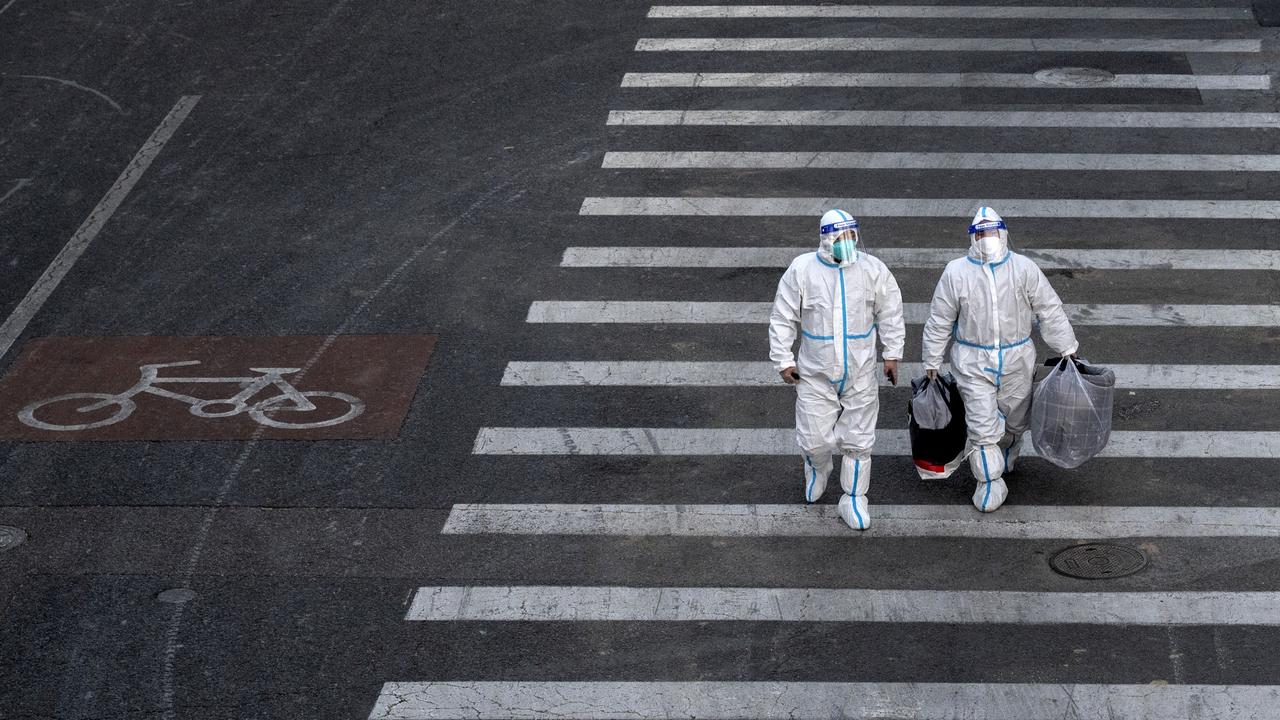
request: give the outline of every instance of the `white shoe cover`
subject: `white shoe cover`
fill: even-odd
[[[1005,452],[1005,464],[1004,475],[1014,471],[1016,462],[1020,456],[1022,441],[1020,436]]]
[[[803,489],[806,502],[813,503],[820,499],[825,491],[829,476],[833,468],[829,458],[824,467],[815,466],[811,457],[806,456],[804,466],[804,480]]]
[[[972,451],[970,458],[971,470],[978,483],[973,497],[973,505],[982,512],[990,512],[999,508],[1005,500],[1008,492],[1007,487],[1002,478],[1005,469],[1003,451],[998,445],[982,445]]]
[[[979,480],[973,497],[974,506],[980,511],[988,513],[999,509],[1006,500],[1008,493],[1007,485],[1002,478],[994,478],[989,481]]]
[[[837,506],[840,517],[850,528],[857,530],[867,530],[870,526],[871,518],[869,512],[869,505],[865,495],[854,496],[843,494],[840,498]]]

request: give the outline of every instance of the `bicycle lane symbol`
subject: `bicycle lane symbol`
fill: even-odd
[[[211,419],[226,418],[245,413],[261,426],[286,429],[307,429],[334,426],[352,420],[364,411],[364,402],[351,394],[329,391],[299,391],[283,376],[298,372],[301,368],[248,368],[261,375],[254,377],[160,377],[161,369],[201,365],[197,359],[170,363],[145,364],[139,367],[140,378],[133,387],[116,394],[92,392],[66,394],[43,399],[24,407],[18,414],[19,420],[29,426],[45,430],[64,432],[85,430],[103,427],[127,420],[137,408],[135,397],[146,394],[186,403],[192,416]],[[205,399],[157,387],[162,383],[199,384],[236,384],[242,389],[230,397]],[[106,418],[78,423],[47,422],[40,419],[41,411],[47,411],[56,405],[86,416],[114,407]],[[330,397],[343,405],[341,413],[327,418],[313,400]],[[278,392],[249,404],[268,390]]]
[[[23,351],[0,381],[0,439],[27,441],[238,440],[258,435],[270,439],[394,439],[398,436],[435,344],[434,336],[382,336],[208,337],[38,338],[25,342]]]

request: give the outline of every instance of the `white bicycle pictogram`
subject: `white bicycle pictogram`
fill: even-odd
[[[132,388],[117,394],[87,392],[61,395],[40,400],[27,406],[17,414],[19,419],[28,426],[51,431],[75,431],[99,428],[124,421],[135,411],[137,404],[133,398],[144,393],[188,403],[190,414],[203,418],[225,418],[247,413],[255,422],[267,427],[299,430],[335,426],[354,419],[364,411],[364,403],[358,398],[345,393],[326,391],[300,391],[282,376],[297,372],[302,368],[250,368],[251,372],[262,373],[255,377],[160,377],[160,369],[200,365],[200,360],[139,365],[140,379]],[[105,419],[78,424],[66,424],[41,421],[36,413],[55,404],[63,404],[63,416],[69,410],[68,403],[84,403],[90,401],[73,410],[84,415],[116,405],[117,409]],[[161,383],[194,384],[238,384],[242,389],[231,397],[207,399],[186,395],[157,387]],[[320,420],[301,418],[303,422],[293,422],[272,417],[267,414],[310,413],[320,410],[309,398],[329,398],[345,403],[346,409],[336,417]],[[250,399],[272,387],[280,393],[250,404]]]

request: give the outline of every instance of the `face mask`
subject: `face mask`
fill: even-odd
[[[978,242],[978,247],[984,258],[989,259],[996,259],[994,256],[1002,250],[1002,242],[999,236],[990,236],[982,238]]]
[[[856,241],[846,239],[835,242],[832,247],[832,255],[837,262],[843,262],[853,257],[856,250]]]

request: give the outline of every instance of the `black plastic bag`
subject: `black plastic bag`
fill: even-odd
[[[912,397],[908,405],[909,431],[913,461],[921,479],[939,479],[949,477],[964,460],[967,443],[967,430],[963,402],[954,377],[948,373],[939,375],[935,381],[923,376],[912,380]]]
[[[1115,381],[1114,372],[1107,368],[1090,364],[1084,360],[1070,361],[1066,358],[1054,358],[1044,364],[1053,368],[1044,378],[1036,382],[1032,401],[1030,430],[1033,444],[1039,456],[1060,467],[1075,468],[1096,455],[1107,445],[1111,431]]]

